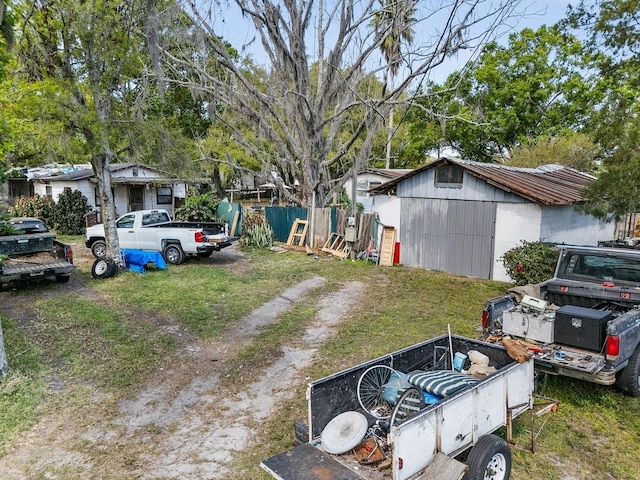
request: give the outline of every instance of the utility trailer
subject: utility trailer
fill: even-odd
[[[444,335],[386,355],[310,383],[307,390],[308,408],[308,425],[302,435],[296,431],[300,444],[261,463],[262,468],[278,480],[387,480],[466,479],[487,479],[508,480],[511,468],[511,454],[508,442],[491,433],[506,425],[508,437],[511,430],[511,421],[520,414],[534,407],[534,368],[532,359],[521,363],[514,362],[502,346],[459,336]],[[456,392],[425,406],[421,397],[418,406],[410,404],[412,400],[411,388],[398,388],[395,405],[390,416],[363,400],[363,382],[371,371],[412,372],[453,372],[454,353],[465,354],[471,351],[479,352],[488,358],[495,371]],[[375,448],[386,449],[385,460],[389,468],[381,468],[381,464],[364,464],[357,451],[363,444],[341,454],[327,448],[323,438],[336,420],[350,415],[365,416],[367,432],[363,437],[383,435],[375,441]],[[471,448],[465,464],[453,458]],[[346,424],[338,427],[348,437],[354,428]],[[381,381],[384,390],[395,382],[387,378]]]

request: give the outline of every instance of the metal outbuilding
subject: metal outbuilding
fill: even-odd
[[[480,278],[510,281],[501,259],[503,253],[525,241],[543,241],[591,245],[613,237],[614,226],[575,210],[574,205],[584,202],[582,191],[595,177],[562,165],[547,165],[534,168],[520,168],[461,160],[456,158],[443,157],[370,190],[374,196],[374,209],[378,198],[382,204],[392,195],[400,199],[398,237],[400,245],[400,263],[408,266],[440,270]]]

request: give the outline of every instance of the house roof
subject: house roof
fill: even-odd
[[[412,169],[385,169],[367,168],[359,172],[361,174],[367,173],[380,175],[381,176],[391,179],[397,178],[406,174],[407,173],[412,171]]]
[[[39,176],[33,179],[43,181],[75,181],[87,179],[94,177],[94,173],[92,168],[80,168],[82,169],[60,174],[52,174],[43,176]],[[130,163],[124,163],[110,164],[109,169],[112,174],[129,168],[136,167],[161,174],[165,174],[166,173],[154,167],[136,163],[128,162]],[[135,183],[136,177],[126,177],[126,180],[116,178],[112,178],[112,183]],[[150,181],[155,181],[164,180],[168,181],[174,179],[147,178],[141,177],[138,183],[147,183]]]
[[[467,173],[483,180],[497,188],[516,194],[533,202],[548,205],[569,205],[581,202],[585,200],[581,192],[595,177],[566,166],[554,164],[541,166],[534,168],[523,168],[511,167],[503,165],[468,161],[455,158],[443,157],[372,189],[369,192],[378,194],[394,192],[399,183],[420,173],[443,164],[456,164],[464,168]]]

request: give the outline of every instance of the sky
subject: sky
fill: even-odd
[[[568,4],[577,5],[577,0],[531,0],[524,7],[528,13],[519,18],[518,21],[504,27],[502,36],[498,37],[498,43],[507,44],[509,34],[517,32],[529,27],[534,30],[544,25],[552,26],[565,16],[566,11]],[[437,83],[442,83],[450,73],[455,71],[463,66],[466,60],[465,58],[450,58],[448,62],[442,66],[443,68],[433,72],[432,79]]]
[[[553,25],[563,17],[569,4],[577,4],[578,0],[525,0],[519,8],[519,12],[527,12],[516,20],[512,19],[509,25],[502,27],[499,42],[506,43],[508,39],[508,34],[527,28],[536,29],[544,24]],[[237,47],[246,43],[255,36],[255,40],[247,51],[258,61],[265,56],[258,38],[249,26],[247,19],[243,19],[232,0],[225,10],[214,15],[214,24],[216,32]],[[442,65],[431,73],[430,79],[438,83],[442,83],[450,73],[462,67],[468,59],[468,55],[449,59]],[[309,41],[307,45],[312,46],[314,41]],[[421,32],[416,32],[417,37]]]

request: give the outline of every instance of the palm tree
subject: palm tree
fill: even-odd
[[[381,36],[380,48],[387,64],[383,85],[385,90],[388,82],[390,86],[389,90],[393,90],[393,80],[397,74],[402,61],[402,41],[411,44],[413,40],[413,32],[412,25],[417,21],[414,17],[416,9],[414,0],[380,0],[381,8],[375,13],[372,23],[377,35]],[[386,155],[386,169],[390,168],[391,146],[391,141],[393,134],[393,106],[389,112],[389,119]]]

